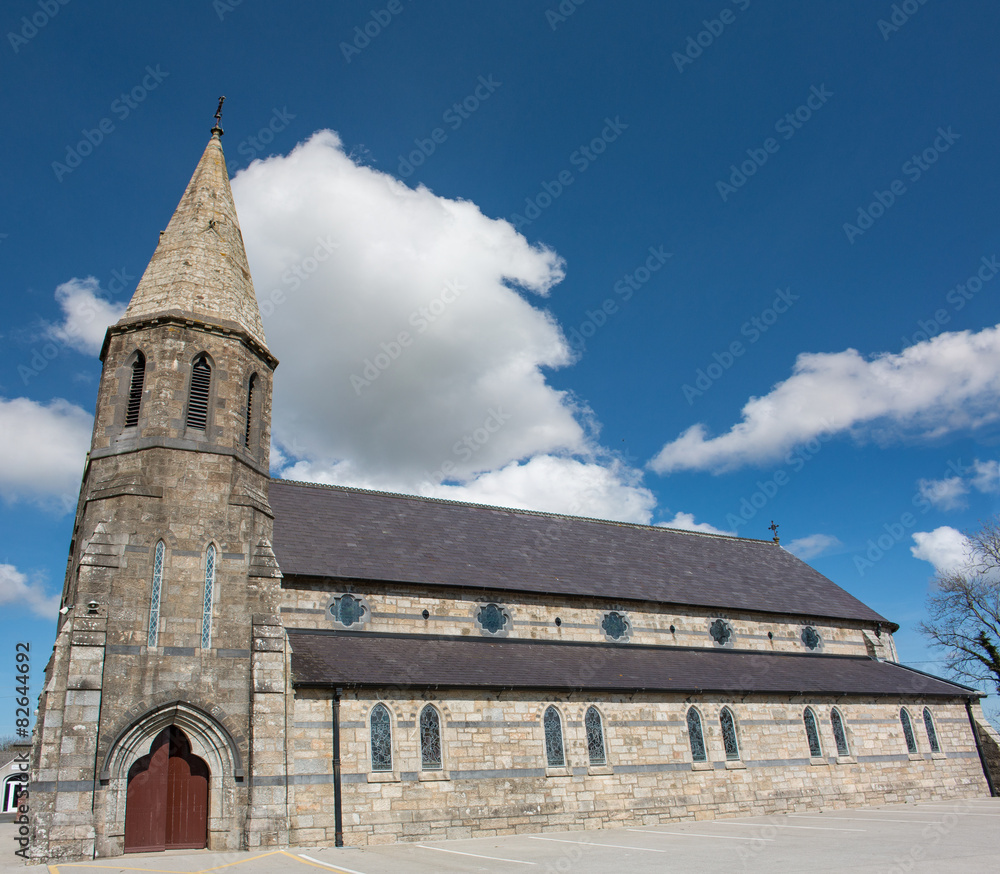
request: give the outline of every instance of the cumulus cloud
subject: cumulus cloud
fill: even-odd
[[[964,496],[969,492],[969,485],[960,477],[955,476],[939,480],[919,479],[918,484],[919,494],[928,502],[937,508],[945,511],[960,508],[965,506]]]
[[[724,434],[710,438],[704,424],[695,424],[665,446],[649,465],[660,474],[680,470],[707,470],[718,472],[779,459],[795,447],[824,435],[847,432],[859,439],[872,438],[886,443],[908,434],[932,439],[954,431],[973,429],[1000,418],[1000,325],[975,333],[967,331],[942,334],[895,354],[883,353],[867,360],[854,348],[835,353],[803,353],[798,356],[791,376],[762,397],[752,397],[742,409],[742,420]]]
[[[25,574],[18,571],[15,566],[8,564],[0,564],[0,606],[25,607],[37,616],[48,619],[54,618],[59,608],[60,599],[58,595],[47,595],[38,582],[30,582]]]
[[[970,483],[977,491],[987,494],[995,494],[1000,493],[1000,463],[996,460],[981,461],[977,458],[973,464],[973,476]]]
[[[235,177],[233,187],[270,348],[282,361],[275,378],[273,428],[278,474],[288,477],[527,507],[648,521],[653,501],[637,474],[605,452],[596,441],[590,411],[570,395],[547,384],[546,369],[570,365],[574,355],[554,318],[539,305],[564,275],[563,260],[551,249],[529,243],[508,221],[488,218],[471,202],[439,197],[422,185],[414,190],[381,171],[351,161],[335,132],[321,131],[286,155],[255,162]]]
[[[808,560],[843,545],[836,536],[816,533],[791,541],[784,547],[791,553],[804,560]]]
[[[86,452],[90,444],[93,421],[91,416],[82,409],[62,399],[56,399],[45,405],[26,398],[0,399],[0,443],[5,449],[0,455],[0,497],[7,501],[26,500],[47,508],[65,512],[74,506],[78,495]]]
[[[680,511],[675,514],[674,518],[666,522],[658,523],[658,527],[662,527],[685,530],[702,532],[711,534],[734,535],[735,532],[722,530],[715,527],[708,523],[703,522],[699,523],[695,521],[694,514]]]
[[[915,532],[912,536],[916,544],[910,550],[914,557],[930,562],[938,574],[945,574],[958,569],[967,562],[969,545],[965,536],[959,531],[948,526],[942,526],[930,532]]]
[[[111,302],[101,291],[99,282],[93,275],[82,279],[75,277],[56,287],[55,297],[63,312],[63,320],[55,324],[47,324],[45,332],[48,337],[86,354],[98,355],[108,326],[117,322],[126,309],[126,304]]]

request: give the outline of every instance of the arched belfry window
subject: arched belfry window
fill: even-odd
[[[695,707],[690,707],[687,713],[687,725],[693,762],[707,762],[707,756],[703,732],[701,717],[699,713]]]
[[[543,725],[545,741],[546,760],[548,767],[565,767],[565,761],[562,726],[561,718],[559,712],[554,706],[550,705],[545,711],[543,719]]]
[[[187,427],[204,431],[207,427],[210,391],[211,385],[211,366],[206,355],[202,354],[193,361],[186,423]]]
[[[905,708],[900,708],[900,718],[908,753],[913,754],[919,753],[909,714]]]
[[[932,716],[928,708],[923,708],[923,719],[930,749],[932,753],[939,753],[941,750]]]
[[[735,720],[734,715],[728,707],[723,707],[720,716],[720,723],[725,751],[727,760],[736,761],[740,760],[740,753]]]
[[[132,365],[132,369],[125,421],[125,427],[137,427],[144,382],[146,360],[142,352],[138,351]]]
[[[157,647],[161,595],[165,549],[162,539],[156,545],[154,552],[154,559],[147,645],[152,648]]]
[[[817,723],[814,712],[811,707],[806,707],[803,713],[803,719],[811,758],[817,758],[822,756],[822,748]]]
[[[245,432],[244,437],[244,446],[249,449],[251,445],[251,434],[254,412],[254,398],[256,386],[258,378],[255,372],[250,378],[247,391]]]
[[[214,545],[209,545],[206,555],[206,561],[201,645],[204,650],[211,647],[212,622],[212,615],[214,598],[216,563],[216,549]]]
[[[371,754],[371,766],[373,772],[389,772],[393,771],[392,756],[392,737],[391,718],[388,710],[385,705],[379,703],[372,709],[369,719]]]
[[[443,768],[441,737],[440,717],[436,708],[428,703],[421,712],[419,725],[420,733],[421,765],[422,770],[439,770]]]
[[[842,717],[839,711],[834,707],[831,712],[831,725],[837,749],[837,755],[843,757],[849,756],[850,752],[845,729]]]
[[[606,755],[604,731],[601,716],[596,707],[590,705],[586,712],[584,722],[586,732],[589,762],[593,766],[602,766],[606,764]]]

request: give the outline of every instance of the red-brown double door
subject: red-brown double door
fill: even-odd
[[[170,849],[204,848],[207,844],[208,794],[208,768],[204,760],[191,754],[189,741],[183,731],[175,726],[168,726],[154,740],[148,754],[137,761],[129,770],[125,824],[125,852],[149,852]]]

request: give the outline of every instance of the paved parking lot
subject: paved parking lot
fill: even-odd
[[[958,871],[974,873],[1000,871],[1000,798],[968,801],[912,804],[860,809],[665,824],[643,827],[563,832],[451,841],[429,841],[366,849],[314,848],[226,854],[203,851],[133,855],[123,858],[37,867],[28,870],[56,874],[104,874],[142,871],[163,874],[204,874],[228,868],[237,874],[268,874],[318,869],[341,874],[436,874],[454,872],[518,872],[590,874],[643,874],[667,871],[734,872],[855,872],[859,874]],[[15,831],[11,824],[1,824],[0,847],[9,847],[0,864],[2,873],[26,870],[13,854]]]

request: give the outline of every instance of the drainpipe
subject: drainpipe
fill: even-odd
[[[991,777],[989,769],[986,762],[985,757],[980,740],[977,726],[971,708],[970,700],[966,698],[965,705],[980,761],[991,796],[996,797],[998,793]]]
[[[342,797],[341,780],[340,729],[340,700],[342,692],[341,688],[334,689],[332,725],[333,733],[333,767],[334,791],[335,841],[335,847],[343,847]]]

